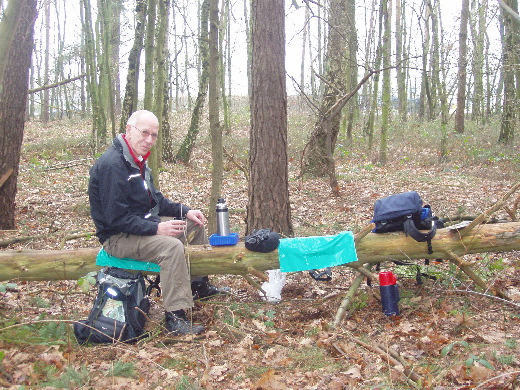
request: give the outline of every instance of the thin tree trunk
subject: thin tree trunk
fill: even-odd
[[[358,41],[357,32],[355,24],[356,14],[356,7],[355,0],[349,0],[347,3],[347,12],[348,16],[347,21],[347,32],[348,36],[347,41],[347,52],[346,56],[347,60],[346,82],[347,90],[351,91],[354,90],[358,82],[358,68],[357,59]],[[358,94],[356,93],[346,105],[345,125],[346,135],[350,143],[352,144],[354,119],[358,116],[359,108],[359,103]]]
[[[407,31],[406,30],[406,15],[405,11],[406,7],[406,0],[396,0],[396,16],[395,20],[396,26],[396,30],[395,35],[396,39],[395,43],[396,51],[396,68],[397,82],[398,104],[398,112],[400,120],[403,122],[407,122],[407,102],[406,79],[406,64],[404,52],[405,52],[404,48],[406,44]]]
[[[199,59],[201,63],[201,71],[199,81],[199,88],[198,93],[192,113],[191,118],[190,126],[186,135],[176,154],[175,160],[181,162],[188,163],[200,129],[200,119],[205,102],[208,90],[209,76],[209,47],[208,42],[209,6],[209,0],[203,0],[201,7],[200,22],[201,27],[199,39]]]
[[[104,111],[102,109],[101,97],[98,78],[97,77],[96,50],[92,25],[91,7],[90,0],[81,0],[84,17],[83,24],[85,52],[85,56],[87,71],[87,88],[89,92],[92,108],[92,135],[93,149],[96,150],[98,145],[104,145],[106,141],[106,120]]]
[[[122,108],[121,95],[120,70],[119,62],[121,39],[120,40],[121,31],[121,14],[123,7],[121,0],[110,1],[111,7],[110,54],[110,63],[111,77],[113,81],[114,105],[114,114],[116,117],[120,117]]]
[[[428,3],[431,10],[431,35],[432,41],[430,70],[431,78],[429,107],[430,111],[429,119],[432,120],[436,118],[439,114],[438,103],[439,85],[440,71],[439,67],[440,61],[440,47],[439,43],[440,39],[439,26],[441,17],[439,3],[429,1]]]
[[[43,84],[46,85],[50,83],[50,32],[51,22],[50,18],[51,12],[50,13],[51,2],[50,0],[46,0],[44,5],[45,15],[45,43],[44,66],[44,75]],[[40,120],[44,123],[49,122],[50,116],[50,96],[48,90],[43,90],[43,99],[41,105]]]
[[[224,0],[222,6],[221,16],[219,23],[218,39],[219,43],[218,47],[221,54],[219,56],[219,65],[220,75],[219,79],[220,85],[220,92],[222,100],[223,126],[223,131],[227,134],[229,134],[231,129],[230,118],[230,101],[226,93],[226,70],[231,68],[231,63],[230,30],[229,26],[231,22],[230,4],[230,0]],[[227,57],[223,54],[228,53]],[[230,85],[230,91],[231,89],[231,83]]]
[[[102,69],[101,74],[103,77],[101,78],[102,90],[104,92],[103,105],[105,111],[110,119],[112,138],[114,138],[116,134],[116,126],[114,102],[114,94],[112,73],[111,66],[111,61],[112,51],[110,47],[111,40],[110,36],[112,28],[111,26],[113,22],[112,20],[111,3],[107,0],[101,0],[100,3],[99,11],[101,18],[100,38],[101,42],[101,52],[102,58],[100,59]]]
[[[308,25],[310,22],[310,12],[309,3],[305,7],[305,11],[303,31],[302,42],[301,56],[300,73],[300,80],[299,91],[301,95],[305,95],[305,68],[306,70],[305,60],[307,40],[307,36],[309,31]],[[312,55],[312,51],[308,54]]]
[[[143,43],[145,27],[145,23],[147,4],[147,0],[137,0],[135,9],[136,21],[135,33],[133,45],[130,51],[128,61],[128,70],[125,91],[125,96],[123,102],[121,114],[121,121],[119,131],[124,132],[128,118],[137,109],[138,93],[138,84],[140,61],[141,52],[143,48]]]
[[[518,67],[517,56],[515,52],[519,45],[518,41],[518,27],[512,19],[511,14],[503,13],[504,24],[505,30],[503,48],[504,51],[503,56],[504,87],[503,107],[500,132],[498,141],[503,144],[511,144],[514,138],[515,128],[520,112],[520,94],[516,88],[515,81],[515,67]],[[516,0],[504,0],[503,2],[516,12],[518,12],[518,4]]]
[[[482,122],[484,118],[484,83],[483,79],[484,75],[484,53],[486,21],[487,0],[473,0],[473,13],[474,17],[472,23],[470,23],[473,46],[474,47],[472,64],[473,72],[474,85],[472,103],[472,119],[478,122]]]
[[[145,44],[144,51],[145,49],[145,69],[144,92],[143,108],[152,111],[154,107],[153,105],[154,77],[154,72],[155,68],[154,64],[155,56],[155,35],[157,11],[157,0],[148,0],[147,13]]]
[[[162,165],[164,134],[165,121],[168,122],[168,117],[163,116],[164,102],[165,95],[168,93],[163,89],[169,85],[166,82],[168,71],[169,56],[168,55],[168,40],[170,5],[170,0],[158,0],[157,25],[157,37],[155,47],[155,60],[154,95],[154,99],[153,110],[156,114],[159,120],[159,125],[161,130],[154,151],[156,162],[156,169]]]
[[[390,74],[391,48],[391,13],[392,5],[391,0],[382,0],[383,4],[383,20],[384,30],[382,47],[383,69],[382,94],[381,123],[381,132],[379,156],[379,162],[383,165],[387,163],[387,153],[388,129],[390,122],[391,89]]]
[[[469,0],[462,0],[462,4],[460,21],[459,40],[459,50],[458,69],[457,82],[458,86],[457,97],[457,106],[455,114],[455,131],[460,134],[464,133],[465,127],[465,115],[466,93],[467,57],[467,28],[469,16]]]
[[[221,193],[223,176],[223,148],[222,129],[220,121],[219,110],[219,84],[218,79],[220,59],[218,50],[219,46],[219,21],[218,0],[210,0],[209,21],[210,28],[209,33],[209,74],[208,95],[209,117],[212,157],[212,174],[210,202],[210,210],[215,210],[218,198],[221,197]],[[210,234],[216,233],[216,219],[212,213],[209,219],[208,230]]]
[[[247,72],[248,88],[249,106],[252,107],[252,77],[251,73],[252,65],[252,37],[251,24],[249,14],[250,12],[252,0],[244,1],[244,16],[246,31],[247,55]],[[249,9],[247,8],[249,4]]]

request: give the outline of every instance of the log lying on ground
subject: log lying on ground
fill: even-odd
[[[463,230],[439,229],[432,241],[433,253],[427,254],[427,244],[417,242],[401,233],[374,234],[370,232],[356,244],[358,260],[344,265],[359,270],[363,264],[397,260],[429,259],[440,259],[474,253],[495,252],[505,252],[520,250],[520,222],[506,223],[477,225],[469,234],[463,235]],[[36,280],[71,280],[80,278],[88,273],[100,269],[94,263],[99,248],[85,248],[73,250],[46,250],[0,251],[0,281],[11,280],[27,281]],[[243,242],[234,246],[213,247],[209,246],[191,246],[187,248],[187,255],[193,275],[230,274],[263,276],[262,271],[279,268],[278,251],[267,253],[252,252],[244,248]]]

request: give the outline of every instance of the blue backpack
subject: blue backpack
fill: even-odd
[[[416,191],[407,192],[396,194],[376,200],[374,207],[374,215],[372,220],[375,224],[374,233],[385,233],[399,231],[403,231],[407,235],[419,242],[428,242],[428,253],[432,253],[431,243],[431,239],[435,236],[437,228],[445,227],[443,222],[433,215],[430,205],[424,205],[419,195]]]

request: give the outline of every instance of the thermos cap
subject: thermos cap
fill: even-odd
[[[386,271],[384,272],[380,272],[379,274],[379,278],[380,286],[384,286],[397,284],[396,283],[396,278],[394,274],[390,271]]]

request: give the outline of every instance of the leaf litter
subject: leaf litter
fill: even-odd
[[[148,327],[152,336],[134,345],[77,346],[69,324],[60,330],[38,320],[67,321],[85,319],[95,297],[95,288],[83,293],[75,281],[18,282],[0,295],[1,327],[16,326],[0,333],[1,368],[0,383],[1,388],[40,388],[173,389],[359,389],[410,388],[453,389],[483,388],[515,389],[520,385],[520,312],[518,307],[474,292],[479,290],[469,281],[444,262],[421,268],[437,276],[437,280],[426,279],[419,286],[407,267],[383,263],[382,268],[394,270],[399,276],[401,317],[389,318],[382,313],[375,287],[363,284],[352,301],[347,317],[338,329],[330,328],[340,303],[355,276],[350,269],[335,267],[332,282],[316,282],[306,273],[288,274],[280,304],[262,302],[257,291],[242,278],[234,275],[212,276],[214,284],[232,286],[232,294],[207,302],[197,302],[193,314],[194,320],[206,324],[208,331],[199,338],[171,338],[163,331],[161,298],[153,297]],[[342,197],[331,198],[326,179],[298,178],[297,158],[290,160],[290,193],[295,236],[336,234],[344,230],[358,231],[370,221],[375,199],[397,192],[417,190],[438,215],[453,218],[465,215],[476,216],[502,197],[520,178],[518,161],[472,161],[455,155],[450,163],[437,164],[428,153],[417,153],[416,145],[394,139],[389,155],[402,156],[382,167],[372,162],[373,157],[361,149],[336,159]],[[85,126],[69,124],[62,150],[67,150],[66,159],[80,163],[64,164],[56,150],[63,128],[43,127],[31,122],[26,130],[16,203],[18,231],[1,233],[1,240],[28,235],[36,239],[11,245],[7,249],[69,249],[100,246],[92,234],[94,228],[89,216],[87,192],[88,170],[93,161],[83,135]],[[210,190],[209,140],[202,138],[190,165],[165,164],[159,178],[162,191],[169,197],[211,214],[207,207]],[[496,287],[510,292],[514,303],[520,289],[520,256],[518,252],[464,256]],[[247,190],[244,174],[230,165],[224,176],[223,194],[230,208],[233,230],[244,236]],[[131,368],[119,374],[113,370],[118,362]],[[502,209],[493,216],[499,220],[511,219]],[[411,372],[421,380],[417,383],[410,380]],[[440,354],[449,345],[449,353]]]

